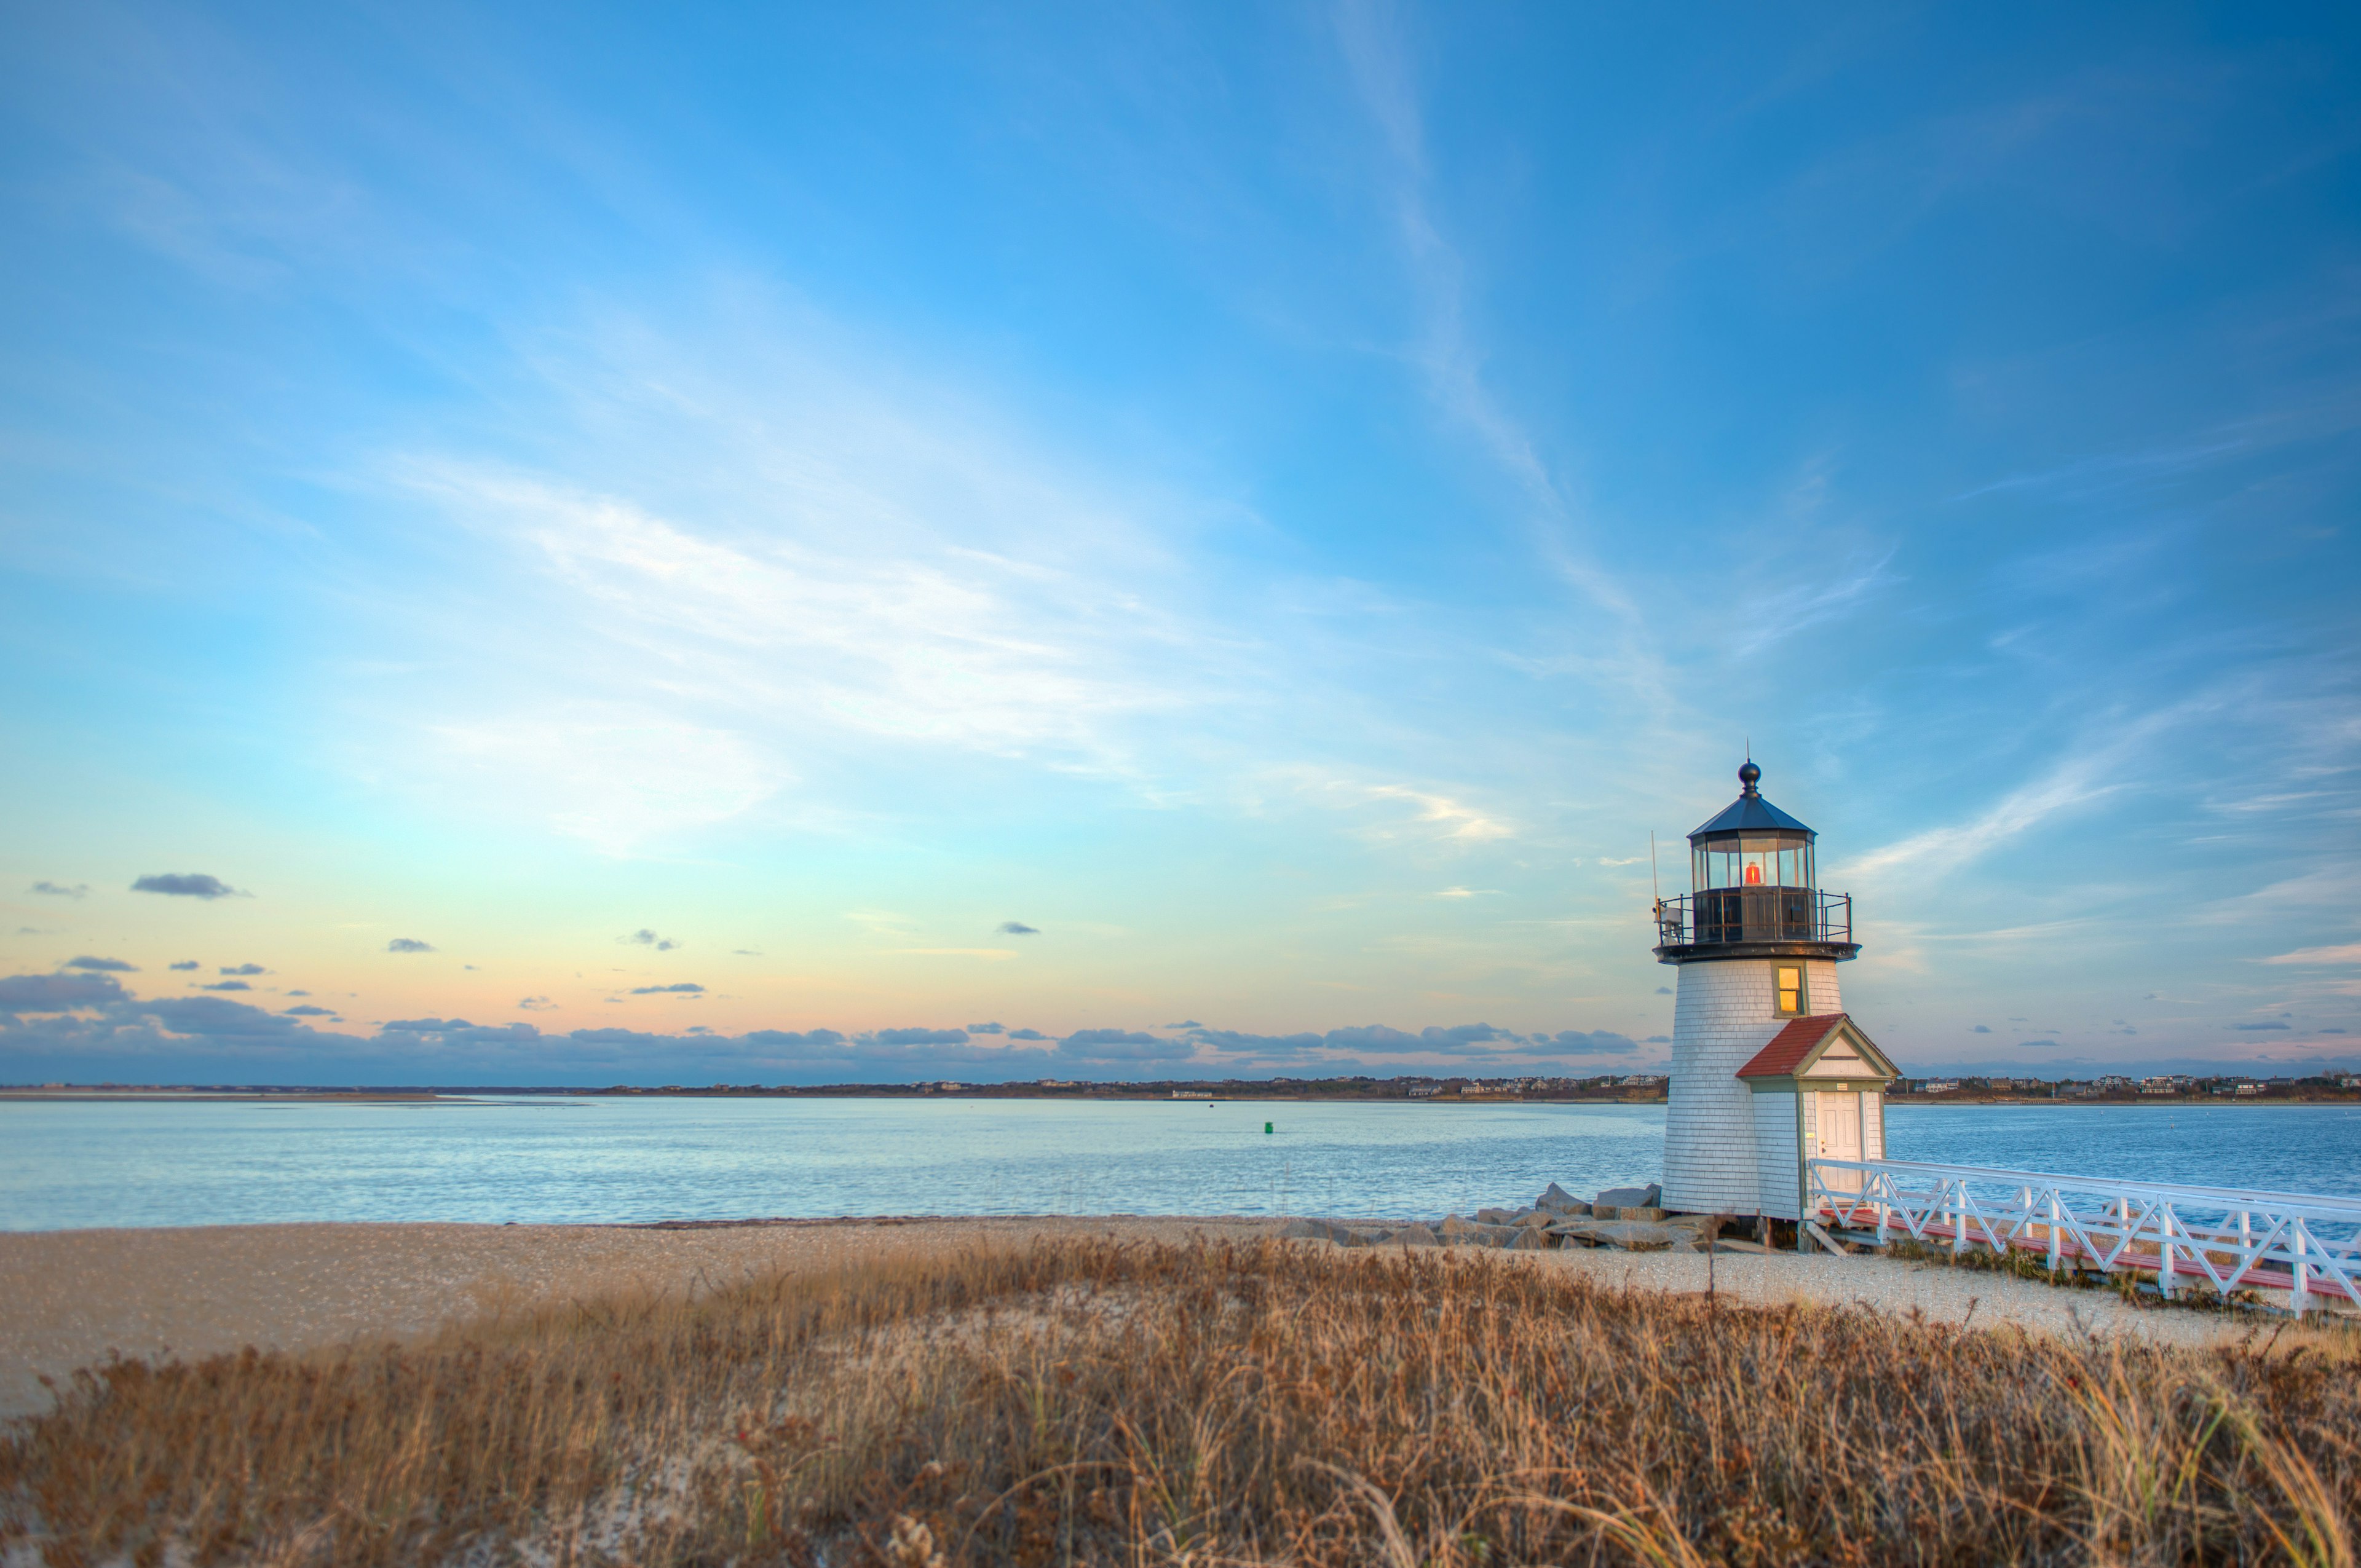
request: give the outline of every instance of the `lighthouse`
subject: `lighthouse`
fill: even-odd
[[[1800,1218],[1808,1158],[1869,1159],[1883,1157],[1883,1096],[1895,1070],[1843,1009],[1837,965],[1856,957],[1850,895],[1821,892],[1816,869],[1817,833],[1762,796],[1759,769],[1750,758],[1739,771],[1741,793],[1728,807],[1690,834],[1691,893],[1656,903],[1657,959],[1677,970],[1661,1202],[1675,1212]]]

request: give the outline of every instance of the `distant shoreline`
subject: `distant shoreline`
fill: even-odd
[[[106,1091],[94,1089],[51,1090],[0,1088],[0,1101],[82,1103],[155,1102],[286,1103],[457,1103],[475,1098],[475,1091],[444,1091],[422,1090],[371,1091],[315,1090],[312,1089],[208,1091],[149,1090]]]
[[[1519,1104],[1663,1105],[1665,1096],[1503,1095],[1411,1097],[1378,1094],[1204,1093],[1179,1095],[1131,1091],[1117,1088],[1063,1093],[984,1086],[956,1091],[885,1088],[801,1088],[615,1091],[530,1086],[382,1091],[298,1089],[181,1090],[129,1090],[0,1088],[0,1102],[122,1103],[483,1103],[489,1096],[632,1100],[931,1100],[955,1102],[968,1100],[1159,1103],[1310,1103],[1466,1106]]]
[[[1982,1107],[2007,1105],[2138,1109],[2252,1107],[2361,1106],[2361,1094],[2348,1093],[2313,1097],[2275,1096],[2168,1098],[2156,1096],[2131,1098],[2091,1097],[1980,1097],[1889,1095],[1887,1104],[1918,1107]]]
[[[1153,1103],[1408,1104],[1446,1107],[1519,1105],[1663,1106],[1665,1095],[1539,1094],[1433,1095],[1413,1098],[1389,1093],[1183,1092],[1109,1085],[1046,1091],[1032,1086],[978,1085],[953,1091],[897,1086],[849,1086],[628,1090],[511,1086],[460,1088],[331,1089],[305,1087],[176,1088],[0,1087],[0,1103],[316,1103],[424,1105],[485,1104],[493,1097],[692,1100],[970,1100]],[[2235,1106],[2361,1106],[2361,1091],[2296,1096],[2043,1096],[1888,1094],[1888,1106],[1951,1107],[2033,1106],[2180,1109]]]

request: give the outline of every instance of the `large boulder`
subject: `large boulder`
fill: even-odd
[[[1545,1229],[1552,1224],[1559,1223],[1574,1214],[1587,1213],[1587,1206],[1569,1212],[1554,1212],[1537,1208],[1525,1211],[1514,1216],[1510,1223],[1519,1227]]]
[[[1290,1222],[1280,1231],[1279,1235],[1285,1239],[1320,1240],[1346,1245],[1355,1245],[1355,1234],[1349,1227],[1321,1219],[1300,1218]]]
[[[1596,1209],[1651,1208],[1661,1206],[1662,1190],[1660,1184],[1652,1184],[1644,1188],[1630,1187],[1608,1190],[1599,1193],[1592,1201],[1591,1208]]]
[[[1422,1223],[1412,1223],[1396,1229],[1387,1234],[1383,1239],[1384,1244],[1412,1247],[1433,1247],[1444,1245],[1433,1230]]]
[[[1554,1226],[1552,1233],[1575,1245],[1607,1245],[1634,1252],[1701,1250],[1701,1236],[1694,1228],[1649,1223],[1593,1220]]]
[[[1455,1214],[1446,1218],[1438,1228],[1440,1238],[1447,1245],[1475,1245],[1502,1246],[1513,1240],[1516,1228],[1507,1225],[1470,1221]]]
[[[1507,1250],[1550,1250],[1554,1245],[1546,1230],[1526,1227],[1512,1227],[1513,1239],[1505,1244]]]
[[[1587,1208],[1582,1201],[1565,1190],[1558,1184],[1552,1182],[1535,1201],[1534,1208],[1561,1212]]]
[[[1492,1224],[1510,1224],[1515,1223],[1517,1217],[1514,1212],[1499,1208],[1487,1207],[1477,1211],[1474,1217],[1477,1222]]]

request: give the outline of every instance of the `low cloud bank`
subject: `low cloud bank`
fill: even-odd
[[[0,1081],[534,1083],[585,1084],[899,1082],[941,1078],[983,1082],[1049,1077],[1111,1080],[1418,1072],[1569,1074],[1631,1067],[1641,1045],[1617,1032],[1572,1030],[1525,1035],[1481,1023],[1410,1031],[1376,1024],[1289,1035],[1263,1035],[1189,1025],[1160,1033],[1111,1026],[1082,1027],[1061,1038],[1029,1028],[900,1026],[848,1034],[831,1029],[661,1033],[612,1027],[545,1032],[530,1022],[484,1023],[438,1015],[385,1021],[366,1036],[323,1031],[306,1021],[324,1013],[309,1005],[275,1013],[220,995],[139,998],[111,972],[79,970],[0,978]]]

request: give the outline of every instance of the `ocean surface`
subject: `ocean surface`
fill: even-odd
[[[530,1097],[465,1103],[49,1102],[0,1100],[0,1230],[323,1221],[606,1222],[861,1214],[1199,1213],[1425,1216],[1529,1201],[1552,1180],[1578,1194],[1654,1179],[1661,1170],[1663,1107],[1224,1102],[631,1099]],[[2361,1196],[2361,1107],[1894,1107],[1888,1118],[1892,1157],[2066,1173]]]

